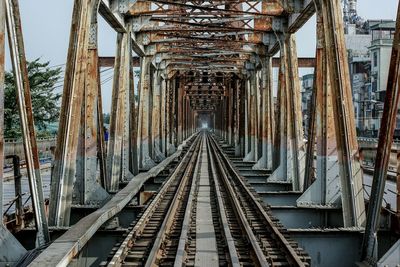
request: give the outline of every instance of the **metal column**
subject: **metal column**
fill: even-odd
[[[335,130],[334,129],[334,122],[332,101],[333,101],[327,58],[324,47],[323,19],[318,9],[317,24],[317,38],[316,61],[314,88],[315,106],[312,110],[316,113],[311,115],[313,119],[311,125],[315,124],[316,130],[312,125],[310,128],[311,134],[309,140],[308,152],[310,153],[308,160],[313,162],[308,162],[308,169],[305,177],[305,182],[309,185],[312,176],[314,178],[313,170],[314,152],[314,144],[316,141],[317,149],[316,180],[311,185],[297,201],[297,206],[308,207],[334,207],[339,208],[341,205],[340,179],[338,175],[339,171],[338,160],[338,154]]]
[[[162,153],[162,129],[161,124],[162,120],[161,115],[162,117],[161,108],[161,102],[164,101],[161,97],[161,88],[162,80],[160,70],[156,70],[154,76],[153,82],[154,86],[152,97],[153,97],[152,104],[153,102],[152,109],[152,133],[153,149],[153,153],[152,157],[155,162],[161,162],[165,158]]]
[[[261,92],[262,96],[261,101],[261,111],[260,115],[261,123],[261,136],[262,146],[261,151],[262,149],[261,157],[253,168],[256,169],[265,169],[272,170],[272,158],[273,140],[274,118],[273,101],[272,70],[272,57],[268,57],[262,60],[262,87]]]
[[[48,243],[50,239],[44,205],[42,181],[40,171],[40,165],[36,140],[31,99],[31,95],[26,61],[19,8],[18,0],[6,0],[6,17],[9,41],[10,52],[17,91],[17,97],[19,109],[21,127],[23,138],[24,150],[31,195],[35,216],[35,220],[37,231],[37,245],[40,246]]]
[[[130,70],[132,65],[131,61],[130,30],[126,33],[118,33],[117,38],[117,45],[116,58],[114,70],[112,97],[112,104],[110,118],[110,134],[107,152],[107,166],[109,186],[109,191],[118,191],[120,181],[128,181],[132,179],[133,175],[130,168],[132,158],[130,157],[131,147],[130,149],[131,140],[130,136],[132,133],[130,127],[133,123],[129,122],[132,118],[131,111],[130,103],[132,103],[131,97],[134,92],[132,86]]]
[[[288,181],[292,182],[293,190],[301,192],[304,179],[305,149],[305,145],[303,139],[300,87],[298,73],[298,65],[297,61],[296,44],[294,35],[287,35],[281,45],[281,63],[279,76],[278,103],[277,107],[278,111],[278,125],[279,129],[276,133],[280,135],[275,145],[277,149],[275,159],[277,162],[279,156],[279,166],[268,179],[272,181]]]
[[[396,27],[390,61],[386,95],[381,123],[381,127],[379,133],[378,149],[375,159],[375,166],[368,210],[365,232],[362,249],[362,260],[367,261],[372,265],[376,264],[378,254],[377,232],[379,225],[379,221],[383,198],[389,161],[390,157],[394,131],[396,126],[400,93],[399,83],[400,67],[400,3],[399,3],[397,12]],[[399,191],[399,174],[397,174],[397,188]],[[397,199],[397,208],[399,211],[399,196]]]
[[[77,167],[76,177],[72,202],[77,205],[84,205],[99,206],[104,200],[108,198],[108,194],[101,184],[105,177],[98,177],[97,166],[98,156],[101,155],[98,151],[99,139],[103,130],[103,125],[98,125],[99,121],[99,114],[103,111],[98,109],[98,102],[101,98],[99,95],[99,79],[97,40],[97,8],[99,1],[95,1],[94,5],[95,7],[92,13],[87,64],[87,73],[83,97],[81,124],[78,144]],[[102,171],[101,174],[105,175]]]
[[[339,0],[322,0],[322,6],[323,22],[324,26],[325,44],[327,51],[328,66],[333,98],[333,108],[338,151],[339,172],[341,181],[341,191],[344,222],[344,227],[361,226],[365,224],[365,211],[363,191],[363,179],[362,170],[360,165],[355,123],[349,72],[347,58],[347,52],[344,37],[344,33],[341,9],[341,5]]]
[[[5,73],[5,33],[6,11],[5,0],[0,0],[0,214],[3,215],[3,178],[4,156],[4,91],[5,87],[4,83]],[[6,228],[3,224],[3,219],[0,223],[0,265],[6,265],[8,264],[13,265],[26,253],[26,250]]]
[[[138,133],[139,165],[139,170],[148,170],[154,166],[155,166],[155,163],[151,157],[152,153],[151,126],[152,93],[151,82],[151,58],[148,56],[144,56],[141,61],[140,92],[139,112]]]

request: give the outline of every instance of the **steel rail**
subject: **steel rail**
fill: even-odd
[[[244,189],[247,195],[262,216],[266,223],[266,226],[272,231],[271,236],[277,243],[284,252],[289,259],[290,263],[297,266],[306,266],[302,260],[290,244],[288,240],[284,237],[260,203],[246,185],[236,170],[227,158],[225,154],[218,145],[213,137],[209,136],[210,143],[211,143],[214,149],[213,150],[216,154],[216,158],[221,167],[221,171],[223,171],[223,166],[228,167],[227,171],[231,174],[231,178],[234,178],[239,184],[242,189]],[[237,200],[234,196],[236,195],[231,183],[225,175],[221,177],[223,177],[227,187],[233,195],[232,199],[240,205]],[[243,213],[241,214],[244,217]]]
[[[217,202],[218,208],[219,213],[223,228],[224,235],[227,245],[229,253],[230,260],[233,267],[240,266],[239,258],[234,239],[231,232],[228,221],[225,208],[222,197],[220,189],[220,185],[217,178],[217,173],[214,158],[211,152],[211,148],[209,143],[207,141],[208,152],[210,165],[211,169],[211,178],[214,182],[214,187],[217,198]]]
[[[121,266],[122,262],[126,256],[128,251],[133,244],[132,240],[142,232],[146,225],[149,221],[151,216],[154,212],[161,201],[167,190],[172,182],[173,181],[178,178],[180,171],[185,165],[191,155],[190,151],[193,151],[195,146],[198,144],[199,136],[197,136],[195,141],[194,141],[186,154],[183,159],[176,168],[170,178],[165,182],[157,195],[149,205],[148,207],[134,227],[129,233],[124,240],[108,264],[108,266]]]
[[[184,219],[182,225],[181,235],[180,236],[174,264],[174,267],[181,267],[183,266],[186,254],[186,245],[188,241],[188,235],[191,221],[193,202],[193,196],[195,195],[195,191],[197,187],[198,181],[200,174],[199,170],[200,160],[200,153],[198,153],[196,166],[193,173],[194,177],[193,178],[188,200],[185,211]],[[204,142],[204,137],[202,137],[202,142]]]
[[[182,201],[184,188],[186,187],[189,182],[190,177],[193,177],[194,171],[197,167],[198,170],[198,165],[200,157],[201,145],[203,140],[201,135],[198,136],[201,138],[196,145],[196,149],[192,155],[190,161],[187,166],[184,174],[179,186],[166,215],[162,225],[157,235],[156,239],[150,252],[146,262],[145,267],[149,267],[154,266],[155,263],[163,242],[167,234],[170,230],[172,226],[175,216],[179,210],[177,208],[180,201]],[[190,210],[185,209],[186,215]],[[193,185],[193,179],[192,182]]]
[[[211,149],[210,149],[214,154],[214,159],[212,162],[215,160],[219,167],[221,175],[220,175],[230,198],[231,202],[232,202],[237,214],[244,229],[257,258],[259,266],[268,267],[270,266],[265,256],[263,251],[260,246],[258,240],[254,234],[248,221],[244,214],[245,214],[241,207],[236,195],[232,186],[228,180],[228,175],[222,167],[223,164],[217,154],[218,151],[216,147],[208,137],[209,144]]]

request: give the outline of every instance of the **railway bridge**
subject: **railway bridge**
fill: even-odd
[[[29,84],[18,0],[0,0],[0,155],[3,155],[4,87],[5,38],[7,34],[17,93],[31,209],[30,217],[21,204],[21,195],[16,195],[14,220],[0,227],[0,266],[340,266],[398,266],[400,250],[399,233],[399,177],[394,194],[397,205],[387,208],[383,202],[399,99],[400,13],[397,18],[384,110],[370,190],[366,193],[356,132],[341,6],[338,0],[74,0],[68,53],[55,153],[52,165],[49,196],[44,196]],[[301,67],[313,67],[315,75],[309,129],[303,129],[299,72]],[[100,68],[113,66],[112,102],[109,138],[105,142]],[[316,58],[297,58],[297,42],[306,43],[310,40],[296,40],[295,33],[316,14]],[[102,16],[117,33],[115,58],[101,57],[98,52],[98,16]],[[134,85],[134,68],[140,69],[139,86]],[[274,83],[273,70],[278,69],[278,83]],[[3,170],[5,158],[0,156],[0,169]],[[306,141],[303,132],[309,133]]]

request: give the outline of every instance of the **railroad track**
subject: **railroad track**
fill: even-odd
[[[266,266],[308,266],[310,261],[309,256],[290,239],[286,230],[271,214],[268,208],[260,202],[256,195],[238,174],[211,135],[207,133],[201,133],[195,140],[169,179],[164,182],[157,195],[152,198],[146,209],[132,226],[124,237],[123,241],[115,246],[110,255],[109,260],[104,266]]]

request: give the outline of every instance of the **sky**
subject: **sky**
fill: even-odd
[[[27,60],[33,60],[40,57],[44,61],[51,61],[50,66],[65,64],[68,50],[69,34],[72,12],[73,0],[19,0],[22,19],[22,24]],[[358,0],[358,15],[365,19],[395,19],[397,10],[398,0],[383,0],[379,1],[379,6],[377,9],[377,1],[369,0]],[[315,15],[296,34],[299,57],[314,57],[315,51]],[[99,56],[113,56],[115,52],[116,34],[112,28],[99,16]],[[102,73],[102,80],[107,82],[103,84],[103,106],[105,113],[111,109],[111,84],[112,70],[107,70]],[[9,54],[6,48],[6,69],[11,69]],[[311,69],[305,69],[300,71],[300,75],[311,73]]]

